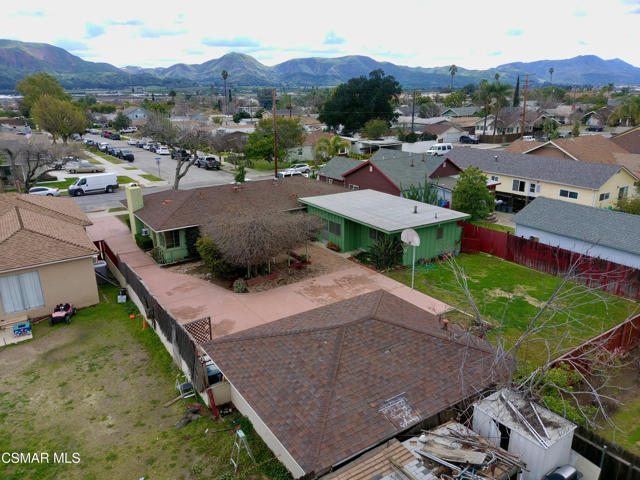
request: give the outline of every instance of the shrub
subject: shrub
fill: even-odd
[[[197,251],[207,268],[212,272],[215,277],[227,280],[235,279],[238,275],[239,268],[223,260],[221,253],[217,247],[207,235],[202,235],[195,243]]]
[[[245,280],[241,278],[237,278],[233,283],[233,291],[236,293],[244,293],[248,291],[247,284]]]
[[[332,242],[328,242],[326,246],[327,246],[327,248],[334,251],[338,252],[342,249],[340,247]]]
[[[369,261],[379,270],[387,270],[387,271],[402,261],[403,247],[398,237],[386,237],[380,239],[369,247]]]
[[[196,245],[198,239],[200,234],[198,227],[192,227],[187,229],[185,233],[186,239],[186,244],[189,256],[193,258],[199,258],[199,254]]]
[[[140,234],[136,233],[135,236],[135,241],[139,248],[146,251],[151,250],[153,247],[153,242],[150,236],[144,236]]]

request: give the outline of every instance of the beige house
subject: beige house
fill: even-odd
[[[480,168],[492,181],[497,182],[496,191],[496,198],[502,201],[514,211],[520,210],[531,201],[540,196],[598,208],[608,208],[613,206],[619,198],[635,195],[634,184],[640,179],[625,167],[620,165],[583,162],[562,158],[547,157],[502,151],[491,151],[469,148],[455,148],[446,155],[454,164],[463,169],[473,166]]]
[[[33,196],[9,193],[0,195],[0,345],[14,343],[31,337],[29,320],[48,316],[59,303],[72,303],[77,309],[98,303],[98,293],[93,264],[98,251],[85,232],[85,228],[91,222],[72,199]]]

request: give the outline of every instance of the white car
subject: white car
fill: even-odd
[[[134,138],[130,138],[127,140],[127,144],[130,145],[137,145],[138,141],[139,140]]]
[[[167,146],[161,146],[157,148],[155,153],[156,153],[160,155],[170,155],[170,152]]]
[[[307,174],[311,172],[311,167],[307,164],[302,163],[300,164],[295,164],[286,169],[285,172],[294,172],[303,174]]]
[[[53,188],[42,186],[37,186],[31,188],[28,193],[32,195],[47,196],[56,196],[56,197],[60,196],[60,190],[57,188]]]

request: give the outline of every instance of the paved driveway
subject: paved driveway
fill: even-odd
[[[113,251],[132,267],[162,304],[168,310],[181,322],[187,322],[209,315],[212,320],[214,338],[243,330],[301,312],[379,289],[384,289],[434,314],[441,314],[451,309],[448,305],[421,293],[369,269],[345,260],[344,268],[332,273],[262,292],[238,294],[193,276],[170,271],[155,264],[148,255],[138,249],[128,229],[118,218],[110,217],[93,219],[94,224],[87,229],[92,240],[105,240]]]

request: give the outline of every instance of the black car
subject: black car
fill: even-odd
[[[131,151],[131,150],[126,149],[122,149],[119,153],[118,157],[122,159],[131,162],[135,161],[134,160],[134,155]]]
[[[592,125],[586,128],[587,131],[597,132],[601,132],[603,131],[603,127],[602,126]]]
[[[120,140],[121,138],[120,134],[118,133],[112,132],[109,138],[113,140]]]
[[[189,153],[187,150],[183,149],[172,149],[171,152],[171,158],[174,159],[183,158],[187,158],[189,157]]]
[[[119,148],[113,146],[109,146],[107,150],[107,153],[112,156],[117,157],[120,150]]]
[[[138,140],[135,146],[139,148],[143,148],[146,143],[145,141],[139,140]]]
[[[465,144],[477,144],[480,142],[479,141],[476,137],[468,136],[461,136],[459,140],[460,143]]]
[[[220,170],[221,165],[219,161],[212,156],[208,156],[206,157],[198,157],[194,163],[194,165],[200,168]]]

